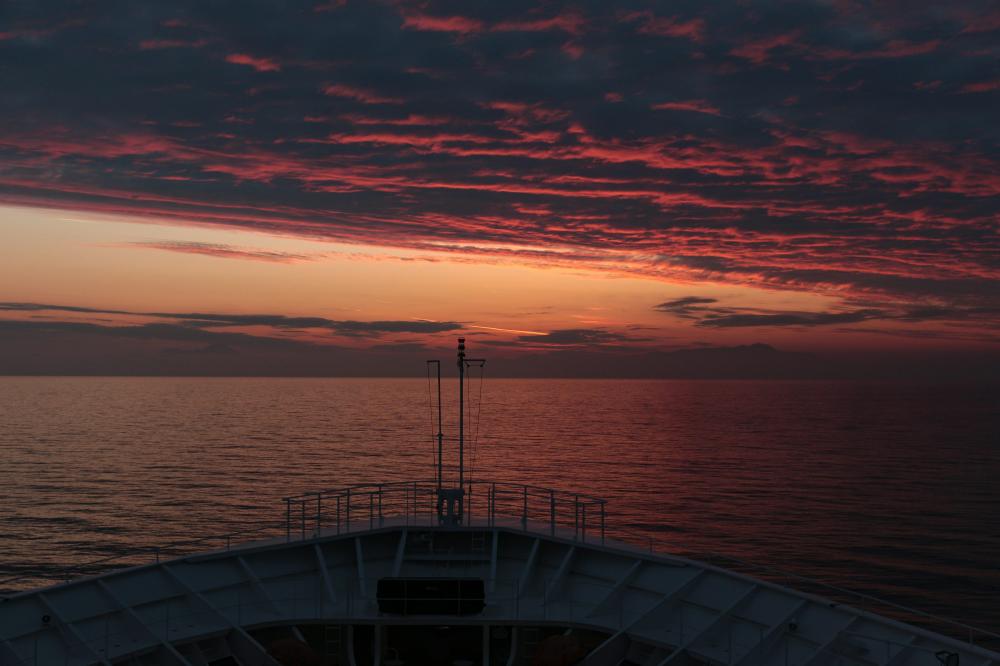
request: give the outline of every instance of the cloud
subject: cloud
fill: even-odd
[[[256,57],[243,53],[233,53],[226,56],[225,61],[229,63],[248,66],[259,72],[277,72],[281,70],[281,66],[273,59]]]
[[[519,335],[516,343],[509,343],[515,346],[522,343],[534,346],[583,346],[590,347],[594,346],[613,345],[648,341],[648,338],[638,338],[622,333],[596,328],[572,328],[570,329],[557,329],[541,335],[536,333]]]
[[[25,321],[0,319],[0,333],[56,333],[151,341],[241,345],[256,347],[294,347],[310,344],[306,342],[233,332],[222,332],[206,331],[177,324],[155,323],[136,325],[128,325],[108,326],[84,322],[36,320]]]
[[[99,309],[77,306],[57,305],[22,302],[0,302],[0,311],[29,312],[54,311],[94,314],[132,314],[125,311],[115,310]]]
[[[46,311],[88,314],[107,314],[160,319],[178,322],[180,324],[145,324],[139,327],[125,326],[118,327],[124,335],[133,330],[160,331],[186,330],[203,331],[210,329],[232,327],[267,327],[282,330],[315,329],[327,329],[335,334],[353,337],[376,337],[388,333],[404,333],[429,334],[460,330],[466,325],[451,321],[405,320],[378,320],[374,321],[338,320],[321,317],[303,317],[274,314],[248,314],[185,312],[142,312],[33,303],[0,302],[0,311],[25,312],[41,312]],[[92,326],[88,324],[68,321],[67,326]]]
[[[402,104],[404,100],[397,97],[386,96],[370,89],[346,84],[336,83],[334,84],[327,84],[322,87],[322,90],[325,95],[345,98],[366,104]]]
[[[339,333],[345,335],[358,335],[362,336],[377,335],[384,333],[437,333],[462,329],[463,325],[456,322],[406,321],[331,321],[329,327]]]
[[[689,319],[697,318],[707,311],[704,306],[717,303],[717,299],[704,297],[689,296],[664,302],[654,306],[654,309],[671,314],[678,317]]]
[[[859,310],[844,312],[781,312],[761,314],[751,313],[721,314],[709,314],[699,321],[698,325],[703,327],[718,328],[771,326],[803,326],[808,327],[859,322],[874,319],[884,318],[884,313],[877,310]]]
[[[998,299],[999,131],[994,119],[996,14],[971,1],[907,8],[815,2],[728,7],[701,2],[670,7],[639,1],[624,10],[613,3],[567,4],[313,3],[323,11],[282,11],[267,3],[126,3],[115,12],[54,0],[43,15],[18,2],[5,17],[0,49],[17,67],[5,81],[6,100],[0,109],[0,201],[362,244],[376,244],[476,258],[588,269],[674,282],[700,281],[899,301],[925,299],[955,307]],[[262,261],[305,260],[264,254]],[[199,251],[178,244],[171,251]]]
[[[722,114],[719,108],[703,100],[685,100],[687,101],[663,102],[652,105],[651,109],[658,110],[665,110],[688,111],[718,116]]]
[[[317,260],[323,256],[318,254],[306,254],[269,250],[242,248],[230,245],[188,241],[146,241],[123,244],[127,247],[135,247],[229,259],[242,259],[275,263],[294,263]]]
[[[953,325],[972,324],[976,327],[1000,324],[1000,306],[922,304],[902,302],[857,302],[855,307],[846,302],[843,310],[831,311],[810,311],[770,310],[752,307],[720,305],[716,298],[689,296],[660,303],[654,309],[681,319],[693,321],[696,326],[704,328],[799,327],[830,326],[880,320],[913,323],[943,322]],[[976,333],[971,338],[967,330],[928,330],[925,338],[958,339],[984,339]],[[898,330],[900,336],[915,337],[911,329],[881,329],[858,327],[844,330],[890,334],[894,330]]]

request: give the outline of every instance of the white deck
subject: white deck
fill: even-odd
[[[620,547],[501,525],[446,528],[383,523],[381,528],[256,544],[134,568],[16,595],[0,602],[0,662],[3,666],[107,664],[120,663],[203,665],[228,655],[238,664],[276,666],[254,634],[268,627],[286,627],[291,635],[307,625],[467,624],[518,627],[555,625],[569,629],[600,631],[603,637],[583,663],[590,665],[630,663],[644,664],[699,663],[745,666],[941,666],[937,651],[957,653],[961,666],[1000,666],[1000,653],[703,564]],[[487,580],[487,607],[481,615],[462,617],[392,617],[379,615],[375,595],[376,581],[387,576],[469,576]]]

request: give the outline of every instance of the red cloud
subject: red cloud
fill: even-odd
[[[403,19],[402,28],[421,31],[458,33],[464,35],[488,32],[538,32],[561,31],[574,36],[579,36],[583,34],[586,22],[580,14],[572,12],[545,18],[531,18],[503,21],[492,24],[474,18],[458,15],[442,16],[428,14],[411,9],[404,9],[402,13]]]
[[[641,22],[636,31],[642,34],[681,38],[700,43],[704,41],[705,21],[699,18],[684,20],[674,17],[659,17],[648,11],[628,12],[622,16],[622,21],[637,21]]]
[[[226,55],[225,61],[234,64],[249,66],[259,72],[273,72],[280,71],[281,67],[277,62],[271,59],[255,57],[248,54],[240,53]]]
[[[769,36],[747,42],[732,49],[730,53],[735,56],[748,60],[758,65],[765,63],[770,57],[770,51],[775,48],[789,46],[796,44],[800,38],[801,32],[797,30],[791,32]]]
[[[570,12],[543,19],[528,19],[500,22],[491,27],[491,31],[502,32],[534,32],[561,31],[574,36],[582,36],[587,21],[579,14]]]
[[[402,98],[386,96],[378,93],[369,89],[343,84],[328,84],[322,88],[322,92],[326,95],[346,98],[367,104],[401,104],[405,102]]]
[[[967,84],[962,87],[961,91],[965,93],[973,93],[988,92],[996,90],[1000,90],[1000,79],[993,79],[995,80]]]
[[[689,111],[719,116],[721,115],[720,109],[712,105],[705,100],[686,100],[688,101],[666,102],[653,105],[651,108],[658,110],[674,110]]]
[[[402,28],[422,31],[451,32],[463,34],[481,32],[484,28],[483,22],[476,19],[459,16],[436,16],[410,11],[406,11],[403,16]]]

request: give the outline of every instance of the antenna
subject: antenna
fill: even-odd
[[[441,427],[440,361],[427,361],[428,364],[436,362],[438,374],[438,434],[437,507],[439,523],[443,525],[461,525],[464,513],[465,482],[464,463],[464,420],[465,402],[464,389],[466,369],[470,366],[475,365],[481,368],[485,366],[486,359],[466,359],[465,338],[458,338],[457,364],[459,373],[459,451],[458,488],[447,488],[443,486],[443,438]]]
[[[465,338],[458,338],[458,345],[457,362],[459,374],[459,483],[459,487],[464,490],[464,393],[465,357]]]
[[[478,365],[481,369],[486,364],[486,359],[467,359],[465,352],[465,338],[458,338],[458,359],[457,361],[459,372],[459,487],[464,489],[464,412],[464,400],[465,372],[467,367],[473,365]]]

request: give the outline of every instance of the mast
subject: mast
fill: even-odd
[[[458,338],[458,348],[457,361],[459,373],[459,487],[464,490],[464,393],[465,357],[465,338]]]
[[[457,362],[459,379],[459,393],[458,480],[457,487],[444,487],[443,472],[443,445],[440,371],[441,365],[439,360],[426,361],[437,364],[438,382],[438,425],[437,442],[438,450],[437,473],[437,510],[439,522],[443,525],[461,525],[463,521],[466,492],[464,466],[464,426],[465,398],[464,394],[466,369],[473,364],[483,369],[486,359],[466,359],[465,346],[465,338],[458,338]]]

